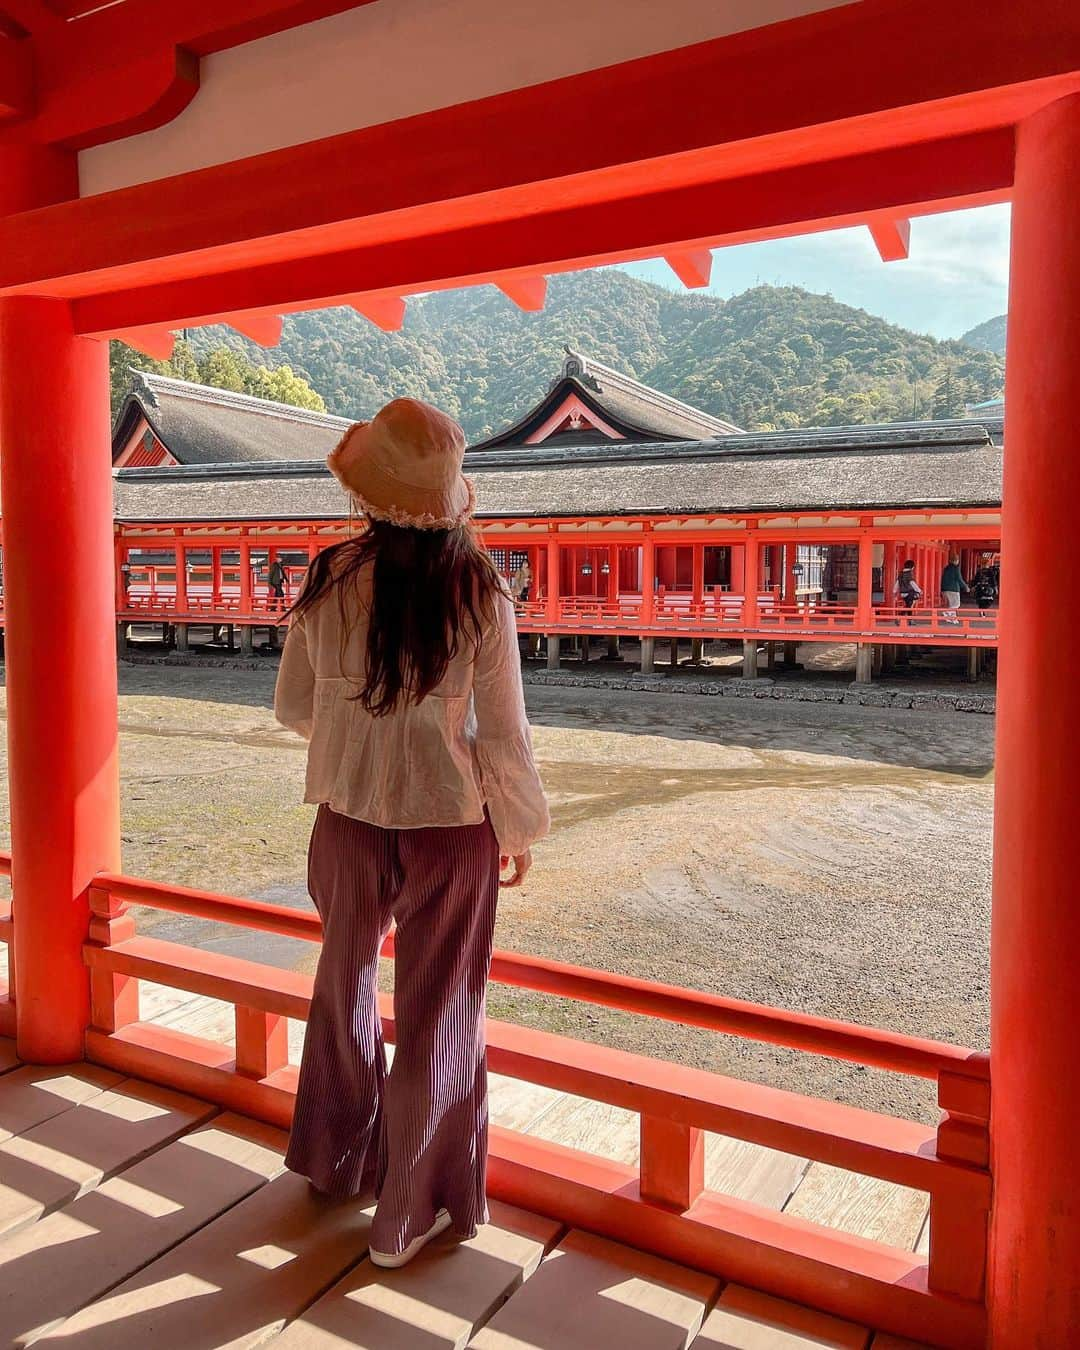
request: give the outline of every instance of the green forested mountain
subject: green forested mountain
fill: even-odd
[[[978,325],[962,335],[960,341],[970,346],[989,351],[999,356],[1005,356],[1007,315],[1001,315]]]
[[[255,362],[286,366],[321,395],[330,412],[368,418],[388,397],[410,395],[428,399],[460,418],[471,440],[506,426],[537,400],[556,376],[566,344],[712,413],[751,429],[856,423],[962,414],[964,404],[1000,393],[1003,361],[991,353],[913,333],[830,298],[792,287],[759,286],[731,299],[666,290],[610,268],[552,278],[544,312],[524,314],[492,286],[435,294],[410,301],[403,331],[387,335],[350,310],[317,311],[287,318],[281,347],[266,354],[226,329],[201,330],[191,336],[202,369],[216,348],[227,345]]]

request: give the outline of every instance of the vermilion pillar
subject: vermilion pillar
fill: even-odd
[[[868,535],[862,534],[858,542],[858,564],[857,587],[856,627],[868,632],[873,622],[873,543]]]
[[[119,814],[108,354],[107,345],[74,336],[67,304],[56,300],[22,297],[0,299],[0,457],[5,545],[9,770],[15,916],[18,1053],[30,1062],[60,1062],[81,1058],[89,1008],[88,980],[81,949],[88,930],[88,885],[96,872],[119,868]]]
[[[1080,664],[1080,629],[1061,622],[1061,597],[1047,579],[1069,575],[1075,566],[1076,519],[1080,508],[1080,457],[1076,449],[1076,399],[1080,362],[1080,95],[1041,110],[1018,128],[1013,222],[1006,413],[992,944],[992,1157],[994,1188],[988,1291],[991,1350],[1041,1350],[1076,1345],[1080,1329],[1080,1172],[1076,1157],[1080,1130],[1080,998],[1080,898],[1075,845],[1080,833],[1080,704],[1072,675]]]

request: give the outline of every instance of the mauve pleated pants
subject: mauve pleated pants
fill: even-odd
[[[396,1254],[431,1226],[439,1209],[447,1209],[456,1232],[468,1237],[486,1220],[487,1088],[484,1012],[498,890],[498,848],[490,822],[457,827],[388,830],[335,813],[323,804],[319,810],[309,849],[308,885],[324,926],[286,1164],[333,1196],[379,1197],[370,1242],[377,1251]],[[391,1072],[387,1069],[376,999],[378,951],[393,919],[396,924],[395,994],[396,1046]]]

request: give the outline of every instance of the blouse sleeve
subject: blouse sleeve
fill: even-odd
[[[315,677],[309,654],[305,624],[302,616],[292,621],[283,648],[275,690],[274,709],[277,720],[283,725],[297,732],[307,740],[311,739],[313,727],[313,709]]]
[[[501,593],[497,597],[493,621],[486,627],[474,667],[474,700],[477,728],[476,747],[484,795],[501,854],[518,856],[549,831],[550,821],[548,806],[533,755],[530,730],[525,710],[514,610],[510,599]]]

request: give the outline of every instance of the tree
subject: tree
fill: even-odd
[[[247,392],[252,365],[240,354],[226,347],[218,347],[213,350],[199,362],[199,381],[205,385],[235,392]]]
[[[117,411],[131,384],[131,370],[138,370],[211,386],[312,410],[324,411],[326,406],[322,396],[290,366],[269,367],[254,364],[244,352],[225,345],[215,345],[198,358],[192,343],[186,340],[177,340],[171,359],[164,362],[147,357],[120,342],[110,343],[110,375],[113,413]]]
[[[936,420],[963,417],[966,409],[965,401],[967,393],[966,382],[957,377],[951,362],[946,361],[941,368],[934,385],[931,401],[932,416]]]

